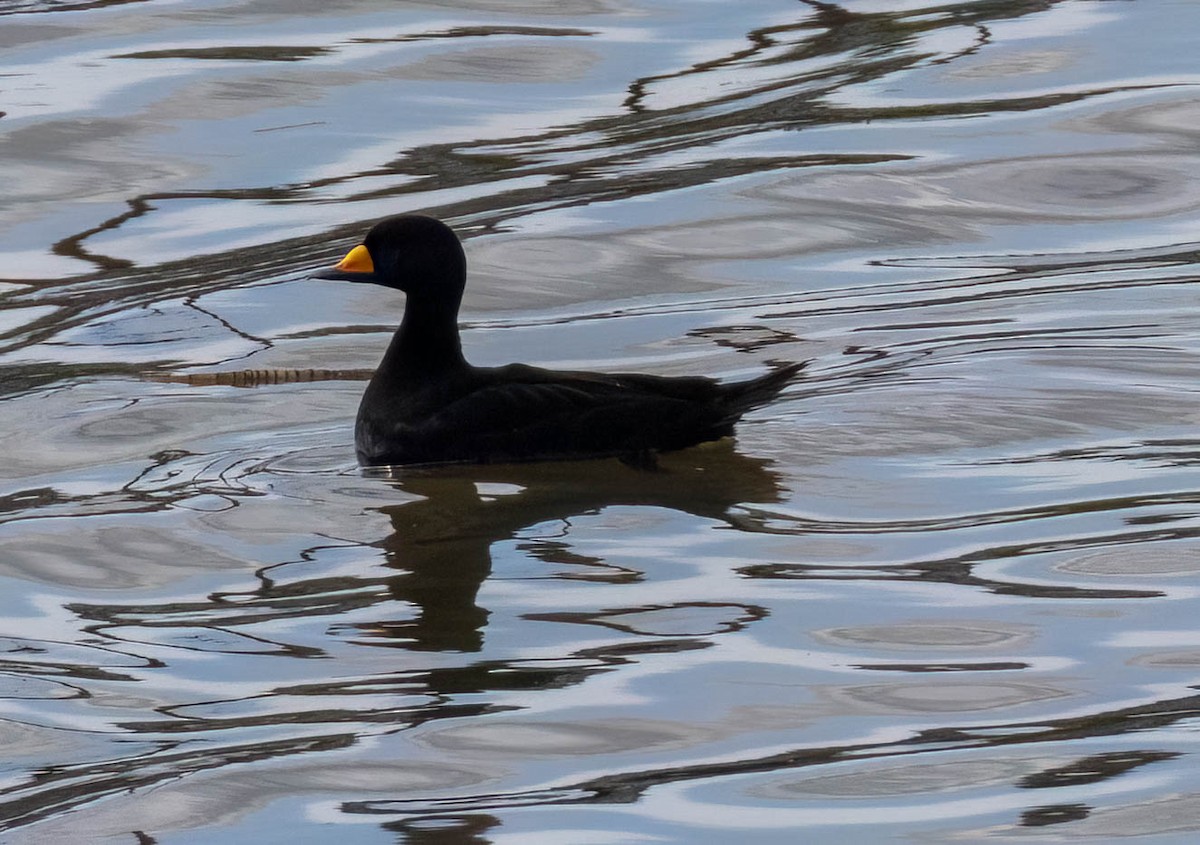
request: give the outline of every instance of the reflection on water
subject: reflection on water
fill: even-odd
[[[725,10],[672,2],[343,4],[192,0],[9,4],[3,9],[0,144],[7,180],[0,206],[0,580],[0,736],[8,752],[0,786],[3,841],[275,841],[336,836],[359,842],[794,841],[799,827],[825,840],[1144,837],[1189,842],[1200,823],[1192,753],[1200,646],[1192,616],[1200,564],[1197,242],[1199,115],[1190,6],[1170,2],[746,3]],[[463,338],[472,361],[744,376],[777,361],[812,360],[805,379],[723,442],[665,457],[656,473],[610,461],[369,473],[353,466],[353,409],[403,306],[397,293],[305,280],[380,216],[412,209],[446,216],[463,235],[471,266]]]
[[[666,471],[636,472],[610,460],[578,467],[569,463],[515,467],[430,470],[425,478],[409,470],[398,486],[406,492],[422,497],[419,501],[386,508],[394,531],[383,544],[388,565],[405,573],[388,581],[391,596],[416,611],[413,621],[376,627],[375,633],[395,638],[406,648],[419,650],[479,652],[488,613],[475,605],[477,591],[492,571],[492,547],[521,535],[525,528],[560,522],[565,541],[570,518],[612,507],[670,508],[705,520],[723,520],[732,506],[751,501],[776,501],[781,495],[774,476],[759,461],[734,453],[727,442],[672,457]],[[634,569],[614,568],[602,558],[578,555],[567,542],[539,538],[519,543],[519,550],[536,561],[563,568],[559,577],[623,584],[641,580]],[[672,608],[608,610],[601,615],[610,626],[623,614],[657,615]],[[695,466],[678,463],[699,458],[704,462]],[[497,492],[480,495],[480,484]],[[739,611],[755,613],[755,609],[736,607]]]

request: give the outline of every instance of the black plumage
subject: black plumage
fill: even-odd
[[[642,464],[652,461],[655,452],[677,450],[730,435],[743,414],[772,400],[796,375],[804,364],[787,364],[753,380],[724,384],[707,377],[675,377],[548,370],[519,364],[490,368],[471,366],[462,355],[457,318],[466,278],[466,262],[459,240],[446,225],[430,217],[407,215],[385,219],[335,268],[315,273],[315,277],[371,282],[405,291],[408,297],[402,322],[361,400],[354,435],[360,463],[382,465],[461,462],[484,463],[611,457]]]

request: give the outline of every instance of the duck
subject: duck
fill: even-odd
[[[311,278],[371,283],[405,292],[406,300],[402,320],[362,396],[355,423],[355,450],[363,466],[519,463],[537,461],[617,458],[632,466],[654,469],[656,455],[732,436],[735,424],[749,411],[771,402],[798,374],[805,363],[787,363],[749,380],[724,383],[709,377],[551,370],[518,363],[494,367],[471,366],[463,355],[457,318],[467,279],[467,262],[460,240],[449,226],[434,217],[413,214],[390,217],[379,222],[333,267],[310,273]]]

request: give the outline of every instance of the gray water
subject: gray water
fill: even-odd
[[[1200,626],[1200,391],[1200,68],[1195,59],[1200,6],[1190,2],[679,2],[675,0],[26,2],[0,4],[0,580],[0,838],[6,843],[672,843],[1194,840],[1200,830]],[[656,474],[609,461],[368,473],[354,465],[351,425],[360,393],[404,306],[401,294],[304,278],[341,255],[379,217],[409,210],[439,215],[464,236],[471,273],[462,322],[471,361],[745,377],[777,361],[810,360],[805,380],[741,425],[737,439],[670,455]]]

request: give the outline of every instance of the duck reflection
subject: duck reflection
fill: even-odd
[[[402,820],[385,824],[381,827],[404,837],[400,841],[409,845],[488,845],[494,841],[487,834],[501,825],[500,819],[493,815],[482,813],[441,816],[431,819]]]
[[[489,611],[477,605],[477,591],[491,572],[493,544],[515,537],[524,528],[552,520],[562,520],[616,505],[661,507],[732,524],[730,510],[740,503],[771,503],[781,501],[780,480],[766,461],[739,454],[728,439],[710,445],[661,456],[656,471],[637,470],[615,460],[397,470],[381,477],[405,492],[421,496],[421,500],[385,507],[394,531],[382,544],[388,565],[403,572],[387,581],[392,596],[416,608],[410,619],[371,626],[373,633],[402,640],[405,647],[413,650],[479,652]],[[570,557],[569,543],[563,542],[555,549],[555,558]]]

